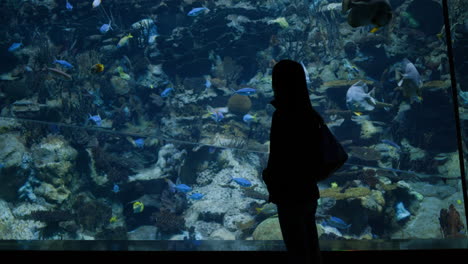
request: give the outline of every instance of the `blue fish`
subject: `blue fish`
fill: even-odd
[[[199,200],[204,197],[204,195],[200,193],[194,193],[189,196],[187,197],[194,200]]]
[[[2,163],[0,163],[0,169],[5,167],[6,166]]]
[[[89,120],[91,120],[95,122],[97,126],[101,126],[102,124],[102,120],[100,116],[98,115],[100,114],[92,116],[89,114],[90,118],[89,116]]]
[[[69,69],[73,68],[73,65],[68,62],[64,60],[56,60],[52,63],[56,63],[59,64],[65,68]]]
[[[186,14],[189,16],[197,16],[205,12],[206,11],[204,10],[209,11],[209,9],[204,7],[197,7],[199,8],[194,8]]]
[[[192,189],[192,188],[184,184],[177,184],[173,186],[175,189],[181,192],[186,193],[191,191]]]
[[[101,29],[99,29],[102,34],[106,34],[111,28],[112,30],[111,23],[110,21],[109,24],[104,24],[99,28]]]
[[[211,154],[213,154],[216,150],[216,148],[211,146],[211,147],[208,148],[208,152]]]
[[[116,193],[120,192],[120,189],[118,185],[116,184],[115,183],[112,190],[115,194]]]
[[[161,93],[161,97],[168,97],[173,90],[173,88],[167,88]]]
[[[70,11],[74,8],[73,7],[69,2],[70,1],[66,0],[66,9]]]
[[[211,87],[212,84],[210,80],[208,79],[206,79],[205,84],[205,86],[207,89]]]
[[[216,122],[217,122],[221,121],[224,117],[223,113],[219,111],[217,111],[211,114],[211,118]]]
[[[13,52],[19,49],[22,45],[22,43],[13,43],[8,49],[9,52]]]
[[[243,116],[243,121],[248,124],[249,124],[253,121],[255,121],[256,117],[257,116],[253,116],[249,114],[247,114]]]
[[[333,217],[333,215],[331,218],[325,221],[322,223],[332,227],[343,230],[343,229],[347,229],[352,226],[347,224],[341,219],[337,217]]]
[[[252,95],[256,93],[256,90],[252,88],[244,88],[240,89],[234,92],[240,95],[244,95],[247,96]]]
[[[139,139],[134,140],[134,144],[135,142],[136,147],[141,148],[145,147],[144,146],[144,140],[143,138],[139,138]]]
[[[232,178],[233,182],[234,181],[238,184],[243,187],[248,187],[252,186],[252,183],[248,180],[244,178]]]
[[[399,145],[392,141],[386,139],[382,139],[384,140],[381,140],[381,142],[391,146],[395,148],[399,151],[401,151],[401,149]]]

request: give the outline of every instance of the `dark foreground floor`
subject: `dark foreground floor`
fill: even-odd
[[[190,264],[198,263],[205,264],[222,264],[226,263],[247,264],[255,263],[278,264],[286,263],[286,257],[285,252],[273,252],[269,251],[265,252],[225,252],[221,251],[215,252],[130,252],[62,251],[48,251],[44,252],[32,251],[0,251],[3,260],[10,259],[13,261],[4,261],[4,263],[21,263],[26,262],[30,263],[47,261],[49,263],[90,263],[108,263],[112,264],[117,263],[142,264],[154,263],[171,264],[179,263]],[[323,256],[324,264],[334,263],[341,264],[347,264],[351,263],[362,264],[380,264],[384,263],[407,264],[426,264],[430,263],[447,264],[468,264],[468,249],[463,250],[457,249],[452,250],[421,250],[387,251],[327,251],[323,252]]]

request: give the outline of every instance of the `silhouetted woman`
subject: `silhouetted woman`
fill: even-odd
[[[316,149],[318,145],[318,124],[323,121],[321,117],[313,108],[309,98],[305,74],[302,65],[294,61],[288,60],[282,60],[274,66],[272,76],[272,86],[274,93],[274,99],[271,103],[276,109],[273,115],[270,136],[270,153],[267,167],[263,174],[263,179],[267,186],[269,193],[269,201],[277,205],[279,220],[283,237],[288,253],[289,263],[321,263],[320,251],[315,220],[319,192],[314,174],[320,172],[320,164]]]

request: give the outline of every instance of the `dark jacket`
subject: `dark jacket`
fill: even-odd
[[[271,102],[276,109],[273,114],[270,135],[270,153],[267,167],[262,176],[269,192],[269,201],[275,203],[300,203],[320,198],[315,175],[320,169],[318,146],[318,126],[322,119],[318,113],[311,106],[305,81],[305,76],[302,70],[302,66],[298,66],[290,61],[273,72],[273,86],[276,82],[275,99]],[[302,71],[302,75],[294,76],[298,71]],[[278,80],[278,78],[285,78],[288,80]]]

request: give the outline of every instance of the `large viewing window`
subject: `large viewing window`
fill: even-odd
[[[321,250],[467,248],[466,180],[460,165],[466,164],[468,124],[468,7],[463,1],[448,1],[449,17],[444,17],[442,0],[389,0],[394,16],[388,25],[378,28],[373,25],[351,28],[340,0],[150,0],[36,0],[7,0],[1,2],[0,81],[0,247],[4,249],[93,250],[284,250],[275,204],[268,203],[268,192],[260,174],[268,159],[273,92],[271,86],[272,67],[283,58],[301,62],[306,73],[311,102],[350,156],[345,165],[330,178],[318,183],[321,196],[316,216]],[[416,68],[417,76],[408,76],[408,67]],[[408,77],[416,80],[417,87],[406,83]],[[362,92],[358,97],[349,91],[351,87]],[[294,181],[294,175],[284,175],[284,181]],[[446,43],[448,30],[451,34],[451,43]],[[453,47],[453,58],[449,56],[449,44]]]

